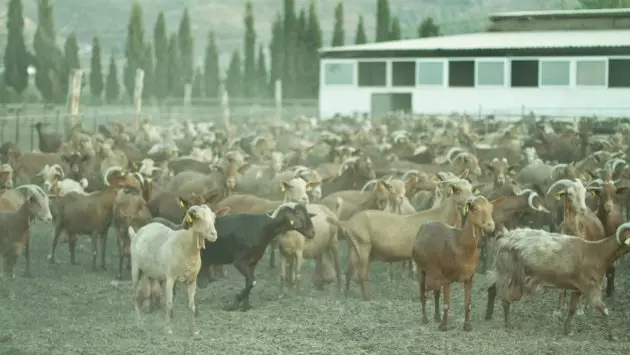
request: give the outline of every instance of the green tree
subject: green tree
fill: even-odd
[[[191,26],[188,8],[186,8],[182,16],[179,27],[177,40],[179,48],[180,70],[182,86],[184,84],[191,83],[194,72],[194,45],[191,30]]]
[[[106,80],[106,90],[105,94],[107,103],[113,103],[117,101],[120,95],[120,86],[118,78],[118,71],[115,60],[113,54],[110,58],[108,73]]]
[[[434,21],[432,17],[426,17],[420,24],[418,28],[418,37],[422,38],[440,36],[440,31],[439,26],[434,23]]]
[[[284,0],[283,49],[283,73],[282,78],[283,96],[289,98],[295,95],[297,90],[297,85],[298,71],[297,66],[299,63],[300,57],[298,53],[298,39],[299,31],[294,0]]]
[[[258,52],[257,71],[256,70],[257,78],[257,95],[262,98],[269,97],[267,82],[268,81],[267,74],[266,60],[264,51],[264,47],[260,43]]]
[[[142,68],[144,71],[144,80],[142,96],[144,100],[154,95],[154,85],[155,81],[153,51],[151,43],[145,43],[145,51],[144,60],[142,64]]]
[[[38,26],[34,37],[33,44],[37,71],[35,75],[35,83],[43,98],[49,102],[64,102],[66,98],[66,93],[62,91],[60,78],[63,72],[64,58],[63,53],[56,43],[56,36],[53,19],[52,6],[48,0],[38,0]]]
[[[123,80],[127,95],[131,98],[133,98],[135,87],[136,70],[142,67],[145,61],[144,57],[146,53],[144,38],[144,28],[142,10],[139,1],[134,1],[127,29],[127,35],[125,49],[126,64],[124,69]]]
[[[11,0],[8,5],[8,13],[6,22],[7,34],[7,42],[4,55],[4,82],[7,86],[12,88],[16,93],[21,94],[28,87],[28,69],[30,58],[24,39],[24,18],[23,13],[22,0]]]
[[[211,30],[208,34],[207,46],[206,46],[204,62],[204,92],[206,98],[218,98],[219,96],[220,79],[219,68],[219,55],[214,34]]]
[[[336,46],[343,46],[345,43],[344,18],[344,9],[343,2],[340,1],[336,6],[334,12],[335,16],[335,20],[332,39],[331,46],[335,47]]]
[[[243,81],[242,78],[241,57],[239,52],[240,51],[236,50],[232,53],[227,72],[226,71],[225,87],[230,97],[234,97],[239,98],[242,94],[242,85]]]
[[[197,67],[196,67],[193,78],[191,90],[191,97],[197,99],[202,97],[203,90],[202,86],[203,78],[203,73],[201,72],[201,68]]]
[[[293,90],[289,93],[291,98],[301,98],[305,97],[307,92],[306,83],[308,75],[308,67],[309,63],[307,58],[308,54],[307,50],[308,32],[308,27],[305,10],[301,9],[299,12],[297,21],[296,46],[292,56],[295,61],[295,80]]]
[[[284,71],[284,34],[282,17],[277,14],[272,26],[272,35],[269,48],[270,54],[270,63],[269,84],[268,91],[270,96],[274,95],[276,80],[282,80]]]
[[[251,1],[247,1],[244,20],[245,27],[244,50],[244,64],[243,81],[244,79],[243,94],[244,97],[251,97],[255,96],[257,88],[257,71],[255,54],[256,56],[256,35],[254,25],[254,21],[253,10]]]
[[[376,25],[376,37],[375,41],[378,42],[388,41],[390,37],[391,16],[390,11],[389,4],[389,0],[377,0]]]
[[[97,37],[94,37],[92,43],[90,65],[89,83],[90,91],[93,97],[100,99],[102,96],[104,85],[103,81],[102,64],[100,43]]]
[[[402,38],[401,31],[400,23],[398,19],[399,18],[394,17],[392,20],[391,31],[390,30],[389,40],[399,40]]]
[[[168,64],[168,89],[169,97],[182,97],[184,92],[181,71],[181,65],[179,51],[179,47],[177,41],[177,37],[174,33],[170,38],[168,44],[169,61]]]
[[[319,58],[318,51],[322,44],[322,33],[317,10],[315,6],[315,0],[310,0],[308,18],[306,27],[305,54],[306,67],[304,73],[306,79],[304,84],[306,90],[305,95],[308,98],[317,98],[319,90]]]
[[[367,38],[365,30],[364,21],[362,14],[361,16],[360,14],[355,35],[355,39],[354,43],[357,44],[363,44],[367,43]]]
[[[64,59],[63,74],[60,79],[63,92],[68,92],[69,84],[69,77],[72,72],[77,69],[80,69],[80,65],[78,51],[79,51],[77,38],[75,33],[71,32],[66,39],[64,46]]]
[[[158,102],[162,102],[168,95],[168,65],[169,61],[168,42],[167,32],[164,14],[161,11],[158,15],[154,29],[153,36],[154,47],[155,67],[153,75],[154,96],[158,99]]]

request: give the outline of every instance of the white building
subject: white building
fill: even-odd
[[[630,9],[559,12],[506,13],[492,16],[493,24],[488,32],[327,48],[321,50],[320,88],[319,103],[321,117],[329,117],[336,114],[369,113],[378,115],[394,110],[404,110],[408,112],[438,114],[457,112],[505,115],[533,111],[538,114],[618,116],[630,116]]]

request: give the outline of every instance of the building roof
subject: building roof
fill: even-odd
[[[439,51],[443,50],[450,51],[484,50],[501,49],[532,49],[555,48],[595,48],[630,47],[630,30],[573,30],[569,31],[533,31],[511,32],[485,32],[436,37],[412,39],[335,47],[327,47],[320,49],[320,53],[327,53],[360,51],[364,52],[375,51]]]
[[[594,9],[586,10],[582,9],[578,10],[559,10],[537,11],[519,11],[495,13],[490,15],[490,20],[497,20],[511,18],[555,18],[559,17],[566,18],[574,18],[587,17],[591,18],[600,17],[630,17],[630,8],[617,8],[615,9]]]

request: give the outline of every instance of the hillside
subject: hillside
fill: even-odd
[[[391,12],[401,20],[404,37],[414,37],[418,21],[427,16],[433,16],[441,26],[444,33],[465,32],[481,30],[485,27],[487,15],[493,12],[502,11],[548,9],[575,8],[578,0],[390,0]],[[216,33],[223,56],[242,45],[243,19],[245,0],[139,0],[143,7],[147,37],[152,35],[154,22],[160,10],[164,11],[170,31],[176,30],[184,6],[188,6],[192,18],[193,30],[196,42],[197,54],[201,54],[205,43],[208,31],[213,29]],[[122,53],[131,4],[130,0],[64,0],[54,2],[54,13],[58,36],[63,37],[75,29],[82,44],[82,56],[88,56],[90,39],[95,35],[99,37],[106,52]],[[373,37],[375,32],[375,24],[376,0],[345,0],[346,26],[347,41],[353,41],[354,33],[359,15],[364,15],[368,38]],[[254,0],[256,29],[260,40],[265,44],[269,42],[272,22],[276,14],[282,11],[282,0]],[[325,44],[329,44],[333,23],[333,9],[338,0],[317,0],[317,4],[324,36]],[[27,19],[27,34],[30,41],[35,30],[37,17],[36,0],[23,0]],[[5,32],[4,19],[8,0],[0,0],[0,43],[3,47]],[[309,0],[296,0],[296,4],[299,8],[308,6]]]

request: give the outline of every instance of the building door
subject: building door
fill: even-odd
[[[373,117],[382,116],[394,111],[402,111],[406,113],[412,113],[412,93],[374,93],[371,97],[371,114]]]

